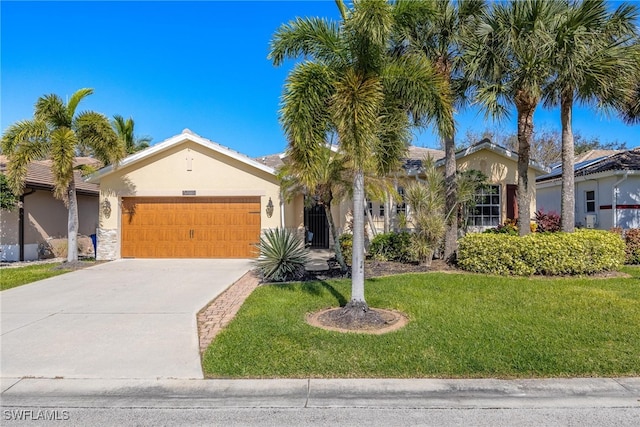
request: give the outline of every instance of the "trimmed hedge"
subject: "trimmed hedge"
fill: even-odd
[[[592,274],[619,268],[625,261],[625,244],[619,235],[607,231],[582,229],[572,233],[533,233],[524,237],[501,234],[469,234],[459,240],[458,265],[462,269],[473,272],[506,275],[561,275]]]

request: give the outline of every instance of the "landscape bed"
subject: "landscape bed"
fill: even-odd
[[[640,376],[640,267],[625,267],[626,277],[601,278],[585,277],[541,278],[520,278],[451,273],[407,274],[366,280],[366,296],[370,306],[401,311],[409,316],[409,324],[397,331],[382,335],[373,335],[333,332],[311,326],[304,321],[309,313],[344,304],[349,297],[350,283],[347,279],[260,286],[247,300],[232,323],[216,337],[203,356],[204,373],[209,377],[242,378],[419,378],[423,377],[474,378],[488,377],[497,378]]]

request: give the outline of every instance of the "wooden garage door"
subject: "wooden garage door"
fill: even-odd
[[[243,258],[256,257],[254,244],[258,242],[260,233],[260,197],[133,197],[123,198],[122,209],[122,233],[121,256],[143,258]]]

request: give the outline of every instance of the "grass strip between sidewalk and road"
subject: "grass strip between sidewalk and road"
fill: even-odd
[[[0,289],[2,291],[44,279],[66,273],[72,270],[55,269],[62,263],[47,263],[21,267],[0,268]]]
[[[203,368],[207,377],[244,378],[419,378],[424,377],[475,378],[597,377],[640,376],[640,267],[627,267],[623,270],[632,277],[596,278],[589,277],[525,278],[439,273],[411,274],[368,279],[366,285],[366,298],[371,307],[394,309],[406,313],[411,321],[403,329],[383,335],[349,334],[327,331],[308,325],[305,321],[306,315],[324,308],[342,306],[350,296],[350,281],[338,280],[260,286],[251,294],[231,324],[216,337],[203,356]]]

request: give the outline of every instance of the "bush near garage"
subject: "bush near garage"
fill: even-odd
[[[461,269],[479,273],[507,275],[564,275],[591,274],[618,269],[625,261],[625,248],[623,239],[617,234],[601,230],[578,230],[573,233],[535,233],[522,237],[505,234],[469,234],[459,240],[458,265]]]
[[[382,233],[375,236],[372,240],[369,248],[368,255],[375,260],[385,261],[410,262],[414,260],[411,254],[411,234],[405,230],[401,232],[396,232]]]

